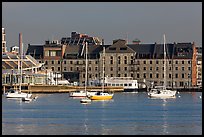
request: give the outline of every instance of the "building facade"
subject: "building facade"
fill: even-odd
[[[88,45],[88,81],[94,80],[102,78],[102,68],[103,46],[105,46],[105,76],[110,77],[132,77],[140,82],[144,82],[147,84],[153,82],[157,85],[163,84],[164,80],[164,73],[163,44],[142,44],[138,43],[128,44],[125,40],[119,39],[113,41],[112,45]],[[70,44],[60,43],[57,49],[50,44],[35,47],[35,45],[29,45],[27,54],[32,54],[35,48],[41,49],[38,54],[33,54],[40,62],[44,62],[46,69],[51,69],[55,72],[60,72],[64,77],[72,82],[76,81],[83,85],[85,78],[85,51],[84,44],[80,44],[76,45]],[[193,87],[197,85],[197,69],[196,52],[195,43],[166,43],[167,51],[167,55],[168,59],[166,69],[167,67],[167,88],[184,88]],[[46,51],[48,50],[48,46],[50,51],[55,50],[59,52],[55,54],[49,54],[50,56],[53,55],[53,57],[48,57]]]
[[[6,39],[6,35],[5,28],[2,28],[2,53],[7,52]]]

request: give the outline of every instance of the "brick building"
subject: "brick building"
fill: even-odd
[[[139,42],[131,44],[127,44],[125,40],[119,39],[113,41],[112,45],[88,44],[88,80],[100,79],[102,76],[102,50],[105,45],[105,76],[112,77],[132,77],[140,82],[144,82],[148,83],[153,82],[158,85],[162,84],[164,75],[163,70],[164,66],[163,65],[164,61],[163,56],[163,44],[159,44],[155,43],[151,44],[140,44]],[[44,45],[28,45],[27,54],[30,54],[41,62],[45,64],[45,69],[52,69],[53,71],[62,73],[65,78],[73,81],[77,81],[81,84],[83,84],[85,79],[85,49],[83,44],[53,43],[46,42]],[[196,50],[195,43],[166,43],[167,51],[167,55],[168,59],[167,64],[167,86],[170,88],[186,88],[197,85],[197,79]]]

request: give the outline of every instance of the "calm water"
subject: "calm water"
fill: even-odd
[[[105,135],[109,134],[114,135],[165,135],[169,134],[180,135],[198,135],[202,134],[202,100],[199,96],[203,96],[201,92],[192,93],[188,92],[177,94],[177,98],[165,99],[154,99],[148,98],[147,93],[115,93],[112,101],[95,101],[90,104],[81,104],[79,99],[74,99],[69,97],[68,93],[44,94],[39,94],[37,100],[27,103],[13,99],[8,99],[2,96],[2,134],[12,134],[19,135],[24,134],[39,135],[43,135],[47,134],[52,135]]]

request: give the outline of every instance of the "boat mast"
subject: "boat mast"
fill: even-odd
[[[20,75],[19,88],[19,93],[21,93],[21,89],[22,77],[22,54],[23,50],[22,37],[22,33],[19,33],[19,52],[20,60],[19,65],[20,63],[20,69],[19,67],[20,71]]]
[[[105,48],[103,44],[103,61],[102,59],[103,67],[103,77],[101,78],[103,78],[102,91],[103,93],[104,91],[104,80],[105,82],[104,76],[104,72],[105,74],[104,69],[105,57]]]
[[[165,34],[163,35],[164,39],[164,89],[166,89],[166,43]]]
[[[87,88],[86,90],[87,86],[86,88],[87,84],[87,74],[88,64],[87,55],[88,51],[87,42],[85,43],[86,49],[86,55],[85,53],[86,62],[85,75],[85,92],[87,97],[87,90],[86,92]]]

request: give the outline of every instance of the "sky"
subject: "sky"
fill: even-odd
[[[63,37],[69,37],[73,31],[104,39],[105,44],[112,44],[112,41],[116,39],[126,39],[130,43],[137,38],[143,43],[163,43],[163,34],[165,34],[167,43],[180,42],[194,42],[198,46],[202,46],[202,2],[2,2],[2,27],[5,27],[6,34],[7,48],[18,44],[19,33],[21,32],[23,37],[24,49],[25,50],[28,44],[44,44],[46,40],[59,40]]]

